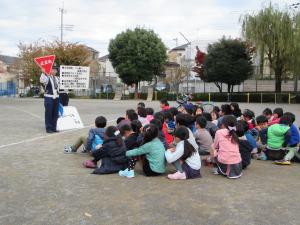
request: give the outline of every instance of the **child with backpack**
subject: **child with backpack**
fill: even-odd
[[[115,126],[109,126],[105,132],[105,136],[103,144],[101,148],[92,153],[93,159],[84,161],[83,165],[87,168],[96,168],[93,172],[93,174],[110,174],[115,173],[127,167],[128,160],[125,155],[126,151],[126,148],[119,131]],[[97,168],[97,164],[101,159],[101,165]]]
[[[176,148],[169,149],[165,152],[165,156],[168,163],[173,163],[177,171],[173,174],[169,174],[167,177],[170,179],[179,180],[199,178],[201,177],[200,171],[201,165],[201,160],[198,151],[192,146],[188,140],[189,136],[189,132],[187,128],[182,126],[176,129],[174,136],[175,136]]]
[[[68,154],[69,153],[75,153],[82,144],[83,146],[83,153],[89,152],[93,152],[100,148],[103,143],[104,137],[105,129],[107,122],[106,118],[102,116],[100,116],[95,119],[95,128],[90,129],[87,137],[83,136],[79,137],[75,143],[73,145],[64,147],[64,153]]]
[[[295,157],[299,160],[300,160],[299,143],[300,142],[299,131],[297,127],[296,127],[294,123],[295,119],[295,115],[293,113],[287,112],[282,115],[290,118],[290,125],[289,123],[290,129],[290,134],[291,136],[287,146],[287,153],[284,157],[283,159],[275,161],[276,164],[283,165],[289,165],[291,164],[291,160]]]
[[[119,176],[130,178],[132,178],[135,176],[134,171],[135,166],[137,161],[135,156],[141,156],[140,162],[141,162],[144,174],[147,176],[157,176],[162,175],[165,171],[165,148],[161,142],[158,138],[158,127],[152,124],[144,126],[143,135],[144,138],[142,146],[126,152],[126,156],[127,156],[129,160],[127,169],[119,171]]]
[[[242,177],[242,161],[241,156],[239,150],[239,140],[236,131],[237,120],[235,116],[231,115],[227,115],[223,117],[222,122],[221,128],[216,133],[214,143],[212,146],[211,157],[215,159],[215,163],[216,167],[215,167],[213,172],[216,174],[220,174],[227,177],[232,179]]]

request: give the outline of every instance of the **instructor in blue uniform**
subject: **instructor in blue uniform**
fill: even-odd
[[[40,81],[44,87],[45,91],[44,96],[45,118],[45,123],[46,131],[47,133],[51,133],[58,132],[56,129],[57,125],[58,113],[59,95],[58,91],[59,87],[59,82],[58,77],[54,76],[57,74],[57,68],[53,67],[49,76],[43,73],[42,73],[40,77]]]

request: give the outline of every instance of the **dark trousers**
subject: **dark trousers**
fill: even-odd
[[[267,148],[265,152],[266,155],[268,160],[279,160],[283,159],[286,154],[286,151],[284,150],[271,150]]]
[[[45,123],[46,131],[56,131],[57,122],[58,116],[58,106],[59,100],[58,98],[54,99],[50,97],[44,97],[45,116]]]
[[[60,93],[59,95],[61,103],[63,106],[68,106],[69,98],[68,94],[66,93]]]

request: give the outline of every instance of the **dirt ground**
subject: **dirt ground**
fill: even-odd
[[[53,134],[46,134],[44,130],[44,111],[42,99],[23,99],[1,98],[0,103],[0,225],[46,225],[61,224],[65,225],[104,224],[219,224],[226,225],[243,224],[256,224],[260,225],[271,224],[300,224],[299,216],[300,208],[300,164],[294,163],[290,166],[278,166],[269,162],[253,161],[248,169],[244,171],[242,178],[237,180],[231,180],[211,174],[209,167],[201,167],[203,178],[194,180],[180,181],[169,181],[165,176],[150,178],[143,176],[139,166],[136,171],[136,177],[132,179],[121,178],[116,175],[92,175],[90,170],[82,167],[82,162],[88,157],[80,153],[69,155],[62,154],[64,145],[70,144],[80,135],[86,135],[96,116],[105,115],[113,126],[117,117],[123,115],[126,109],[136,107],[137,101],[73,100],[69,104],[77,107],[86,128]],[[274,108],[281,106],[286,111],[291,111],[297,115],[297,125],[299,125],[300,109],[299,105],[241,104],[241,108],[251,108],[258,114],[266,107]],[[158,110],[158,102],[145,103]],[[168,172],[174,172],[173,167],[168,167]]]

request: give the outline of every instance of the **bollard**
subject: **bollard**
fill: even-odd
[[[277,97],[275,92],[275,104],[277,104],[277,100],[276,97]]]
[[[250,93],[247,93],[247,103],[249,103],[250,99]]]
[[[157,100],[157,91],[155,91],[155,100]]]
[[[211,101],[211,93],[209,93],[208,100],[210,103]]]
[[[261,105],[263,102],[263,93],[261,93]]]
[[[288,104],[291,104],[291,94],[289,92],[288,99]]]

